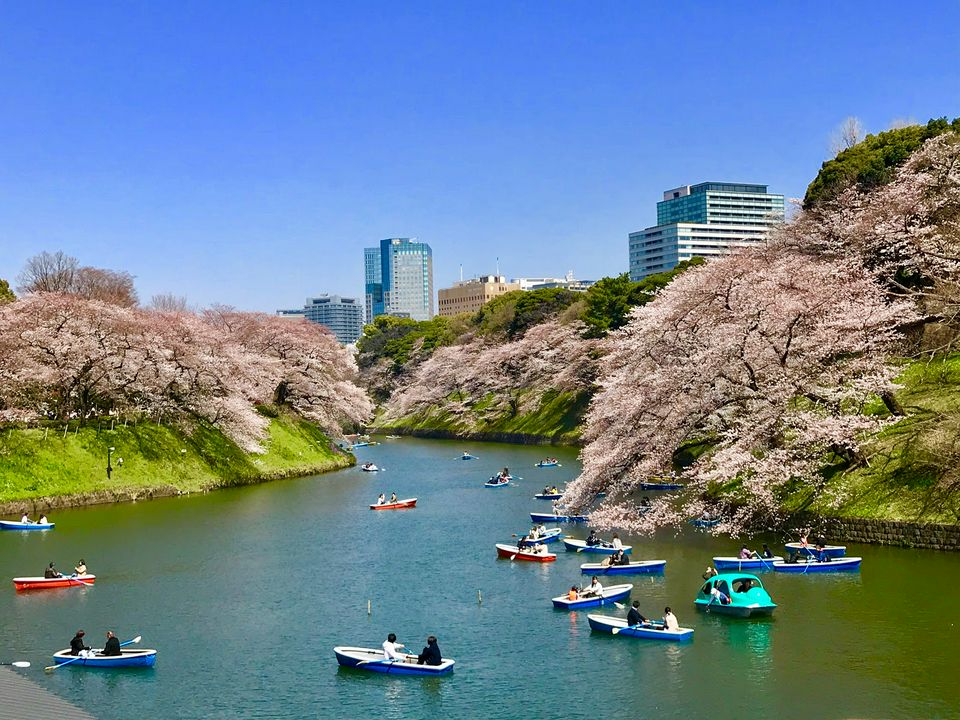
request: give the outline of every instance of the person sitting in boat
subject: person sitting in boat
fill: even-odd
[[[753,587],[754,581],[748,578],[744,578],[734,583],[733,588],[733,592],[740,593],[744,593],[749,591]]]
[[[463,458],[467,459],[472,458],[472,456],[469,452],[465,451],[464,451],[462,455]]]
[[[542,492],[542,494],[547,495],[552,494],[550,486],[548,485],[549,486],[545,486]]]
[[[522,551],[528,546],[527,537],[528,536],[524,535],[519,538],[517,542],[517,546],[518,552]]]
[[[404,658],[398,651],[406,646],[396,642],[397,638],[394,633],[389,633],[386,641],[383,642],[382,647],[384,654],[386,660],[403,660]]]
[[[772,552],[767,544],[764,543],[762,546],[762,550],[760,556],[765,559],[769,559],[774,557]]]
[[[386,503],[385,495],[382,492],[378,497],[376,505],[382,505]]]
[[[106,635],[107,639],[104,646],[103,651],[99,654],[105,656],[120,656],[122,653],[119,640],[112,631],[107,631]]]
[[[708,566],[702,576],[704,580],[708,580],[718,574],[718,572],[713,566]]]
[[[603,592],[603,587],[596,576],[592,576],[591,584],[587,588],[583,590],[582,595],[584,597],[601,597]]]
[[[398,498],[397,494],[394,492],[391,494],[390,501],[388,501],[392,504],[398,502]]]
[[[577,586],[572,586],[568,592],[567,599],[571,601],[575,601],[575,600],[579,599],[579,591]]]
[[[811,529],[808,528],[801,531],[799,540],[799,544],[803,547],[808,547],[809,543],[808,542],[808,536]]]
[[[818,562],[826,562],[830,560],[829,554],[826,552],[825,547],[822,543],[817,543],[815,549],[816,557]]]
[[[26,512],[23,512],[20,522],[24,524],[33,524],[33,521],[31,520]]]
[[[591,530],[585,542],[587,547],[591,547],[601,545],[602,541],[596,532],[596,530]]]
[[[432,635],[427,637],[427,645],[419,655],[417,660],[418,664],[423,664],[435,666],[442,664],[442,657],[441,652],[438,646],[436,637]]]
[[[38,520],[38,524],[48,524],[48,520],[45,514],[41,514]]]
[[[70,640],[70,654],[74,656],[80,655],[84,651],[89,651],[90,647],[85,645],[83,639],[85,633],[82,629],[77,631],[76,635]]]
[[[75,566],[74,571],[76,575],[81,576],[86,575],[87,571],[87,566],[85,565],[85,561],[81,558],[77,566]]]
[[[630,564],[630,558],[622,550],[618,550],[618,552],[613,556],[614,560],[613,564],[623,566]]]
[[[711,598],[711,602],[715,602],[718,604],[725,605],[730,604],[731,600],[727,595],[714,586],[710,589]]]
[[[671,608],[669,607],[665,607],[663,621],[664,629],[670,631],[679,631],[679,624],[677,618],[672,612]]]
[[[614,549],[622,550],[623,545],[617,533],[614,533],[612,538],[611,545]]]
[[[739,553],[739,559],[743,560],[748,559],[752,559],[755,553],[753,551],[749,550],[747,546],[743,545]]]
[[[560,494],[559,490],[558,489],[555,485],[551,487],[549,495],[550,494]]]
[[[627,623],[631,626],[641,625],[647,623],[647,618],[640,613],[638,609],[639,607],[639,601],[634,600],[629,610],[627,616]]]
[[[534,525],[528,534],[529,539],[536,540],[540,539],[540,533],[538,527]]]
[[[51,561],[47,567],[44,572],[44,578],[50,579],[55,578],[59,578],[63,577],[61,573],[56,570],[54,562]]]

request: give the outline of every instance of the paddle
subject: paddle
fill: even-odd
[[[44,672],[51,672],[60,667],[68,665],[78,660],[85,659],[84,656],[78,656],[68,661],[50,666],[44,667]],[[128,645],[138,643],[142,640],[142,636],[138,635],[133,639],[120,643],[120,647],[124,647]]]
[[[89,586],[89,584],[84,582],[78,578],[80,577],[76,575],[72,575],[67,579],[69,579],[73,582],[75,582],[82,586],[87,587]]]
[[[22,668],[30,667],[30,662],[24,661],[15,661],[11,662],[0,662],[0,665],[11,666]]]

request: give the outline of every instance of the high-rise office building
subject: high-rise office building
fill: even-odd
[[[336,295],[323,294],[317,297],[307,299],[303,309],[289,310],[278,310],[277,315],[291,319],[302,318],[329,328],[334,334],[339,342],[343,344],[355,343],[362,334],[364,322],[364,308],[358,299],[343,297]]]
[[[784,199],[782,195],[767,193],[767,185],[706,182],[691,186],[683,186],[664,192],[662,201],[657,204],[657,225],[629,235],[630,278],[635,281],[652,274],[670,270],[682,261],[697,257],[712,258],[734,249],[763,242],[772,228],[784,221]]]
[[[432,266],[432,251],[429,245],[414,238],[392,238],[381,240],[378,248],[364,248],[367,313],[368,322],[379,315],[387,314],[419,320],[430,320],[434,314]]]

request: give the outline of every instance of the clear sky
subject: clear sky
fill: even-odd
[[[305,297],[327,291],[363,297],[362,249],[385,237],[415,236],[433,246],[436,288],[456,280],[461,262],[466,276],[492,272],[496,259],[507,276],[554,276],[570,270],[588,280],[628,270],[627,233],[655,223],[655,203],[665,188],[708,180],[762,182],[790,197],[801,196],[827,154],[830,132],[848,115],[860,116],[869,131],[881,131],[894,120],[960,115],[960,2],[562,2],[232,2],[3,2],[0,11],[0,277],[13,281],[26,258],[42,250],[63,250],[87,264],[132,272],[142,299],[169,291],[199,306],[217,302],[259,310],[301,306]]]

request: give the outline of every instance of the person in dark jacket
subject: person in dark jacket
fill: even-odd
[[[595,546],[600,545],[602,541],[596,532],[596,530],[591,530],[586,540],[586,545],[591,547]]]
[[[79,655],[81,651],[91,649],[84,644],[83,638],[86,633],[82,630],[78,630],[75,636],[70,642],[70,654],[74,656]]]
[[[436,637],[431,635],[427,639],[427,645],[418,656],[418,664],[423,664],[437,666],[442,663],[442,657],[441,652],[438,646]]]
[[[61,578],[62,574],[56,570],[54,562],[50,562],[44,573],[44,578],[50,579],[51,578]]]
[[[107,631],[107,639],[101,654],[104,656],[119,656],[122,654],[119,640],[112,631]]]
[[[628,611],[627,622],[630,626],[642,624],[647,622],[647,619],[638,611],[639,601],[633,601],[632,606]]]

